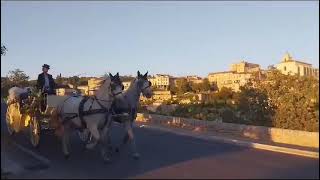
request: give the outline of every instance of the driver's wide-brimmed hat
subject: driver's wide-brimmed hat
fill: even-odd
[[[50,66],[47,64],[45,64],[41,67],[45,68],[50,69]]]

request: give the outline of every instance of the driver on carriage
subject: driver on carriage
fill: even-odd
[[[38,75],[37,84],[37,88],[40,89],[43,93],[47,93],[49,95],[56,94],[55,90],[56,86],[56,84],[53,79],[52,75],[48,74],[48,70],[50,69],[50,66],[46,64],[45,63],[42,67],[42,71],[44,72]]]

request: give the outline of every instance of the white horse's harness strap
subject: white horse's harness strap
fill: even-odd
[[[85,128],[86,128],[86,124],[83,118],[85,116],[94,114],[105,113],[109,112],[109,109],[108,109],[102,105],[99,101],[95,96],[93,97],[84,96],[84,97],[80,103],[79,108],[79,118],[81,121],[82,127]],[[93,98],[93,100],[91,105],[88,111],[83,111],[84,105],[87,100],[91,98]],[[92,105],[95,100],[96,100],[97,104],[98,103],[101,108],[102,109],[97,109],[91,110]]]
[[[64,117],[62,124],[64,124],[68,121],[77,117],[81,120],[82,128],[86,128],[86,123],[84,121],[83,116],[91,115],[94,114],[105,113],[109,112],[109,109],[105,108],[99,101],[96,97],[94,97],[91,105],[88,111],[83,111],[84,107],[84,105],[87,101],[88,99],[93,98],[85,95],[84,97],[81,101],[79,105],[78,115],[77,113],[66,113],[71,115],[73,115],[65,118]],[[92,105],[95,100],[97,100],[97,102],[101,108],[102,109],[97,109],[91,110]]]

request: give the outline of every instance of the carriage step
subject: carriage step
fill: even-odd
[[[40,126],[42,130],[43,129],[46,130],[50,129],[49,125],[50,124],[46,122],[42,122]]]
[[[48,130],[53,130],[55,128],[53,128],[48,125],[40,125],[41,129]]]
[[[50,128],[46,126],[41,126],[41,129],[44,130],[48,130]]]

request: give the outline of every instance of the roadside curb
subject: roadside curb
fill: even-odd
[[[11,143],[19,149],[27,154],[28,154],[34,158],[38,160],[46,165],[48,165],[49,167],[50,161],[51,160],[46,159],[46,158],[39,155],[33,152],[33,151],[26,148],[14,142],[9,142]]]
[[[178,131],[170,128],[162,127],[151,125],[145,125],[145,124],[141,127],[143,127],[151,129],[155,129],[164,131],[184,136],[186,136],[203,139],[206,140],[214,140],[230,144],[234,144],[242,146],[249,147],[257,149],[266,150],[270,151],[283,153],[308,157],[312,158],[319,159],[319,152],[310,151],[302,150],[291,148],[277,146],[269,145],[247,141],[244,141],[230,138],[218,137],[220,136],[206,135],[196,134],[190,131],[188,132]]]
[[[22,177],[26,174],[32,173],[32,169],[37,168],[40,170],[44,168],[46,169],[50,167],[50,161],[44,157],[20,145],[15,142],[6,140],[1,138],[2,143],[5,143],[1,145],[10,146],[11,146],[9,149],[5,150],[7,148],[1,149],[1,166],[3,171],[2,174],[4,178],[9,178]],[[18,150],[20,154],[21,152],[22,154],[18,157],[32,158],[28,160],[33,159],[34,163],[30,164],[26,163],[26,159],[22,160],[24,163],[16,160],[12,155],[8,155],[9,152],[7,152],[10,148],[14,148]]]
[[[13,175],[22,174],[26,172],[26,170],[24,168],[14,161],[7,158],[3,152],[1,152],[1,156],[2,158],[1,163],[1,167],[3,171],[2,174],[3,175],[6,177],[9,177]]]

